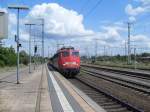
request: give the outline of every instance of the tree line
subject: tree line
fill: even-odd
[[[17,61],[17,55],[14,48],[12,47],[7,48],[9,47],[0,47],[0,67],[11,66],[15,66]],[[25,51],[21,51],[20,54],[20,64],[28,65],[28,57],[29,57],[27,53]]]
[[[111,56],[100,56],[94,57],[96,56],[91,56],[90,58],[86,56],[81,56],[81,60],[86,61],[86,60],[90,60],[94,62],[96,58],[97,61],[105,61],[120,62],[126,62],[127,60],[127,56],[121,55],[117,54],[119,55]],[[150,53],[144,52],[145,53],[136,54],[136,61],[145,62],[150,62],[149,59],[150,61]],[[131,60],[134,60],[135,59],[135,55],[133,54],[131,54]]]

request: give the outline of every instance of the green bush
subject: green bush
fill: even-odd
[[[1,59],[0,61],[0,67],[4,67],[5,65],[3,61]]]
[[[17,55],[13,47],[8,48],[6,47],[0,47],[0,67],[7,66],[12,66],[16,65],[17,57]],[[28,54],[24,51],[22,50],[20,53],[20,64],[28,65],[28,61],[29,63],[28,58]]]
[[[16,64],[16,54],[14,48],[11,47],[9,48],[0,47],[0,56],[1,66],[6,66],[4,65],[9,66],[17,65]]]
[[[28,65],[29,61],[29,57],[27,53],[25,51],[21,51],[20,54],[20,63],[25,64],[23,65]]]

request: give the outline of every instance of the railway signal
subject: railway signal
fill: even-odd
[[[37,45],[35,45],[34,49],[34,53],[37,53]]]

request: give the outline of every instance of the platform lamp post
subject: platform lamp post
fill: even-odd
[[[29,26],[29,73],[31,73],[31,26],[35,25],[37,24],[27,23],[24,25]]]
[[[17,84],[19,84],[19,48],[21,45],[19,41],[19,14],[20,10],[26,10],[30,9],[26,6],[24,6],[18,5],[20,6],[16,5],[9,5],[8,7],[9,9],[13,9],[17,10],[17,34],[16,38],[17,46]]]

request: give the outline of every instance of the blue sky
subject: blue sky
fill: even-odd
[[[127,15],[126,15],[124,10],[126,5],[132,2],[128,2],[132,0],[119,0],[116,2],[113,0],[103,0],[101,4],[87,16],[83,22],[84,22],[84,24],[87,28],[91,28],[95,30],[98,30],[99,26],[97,25],[100,25],[101,21],[107,20],[111,22],[113,22],[121,20],[126,21],[127,19]],[[57,3],[62,6],[68,9],[71,9],[76,11],[84,16],[86,16],[88,13],[99,0],[30,0],[30,2],[27,0],[0,0],[2,1],[1,4],[2,7],[6,7],[10,4],[23,4],[29,6],[31,9],[34,5],[38,4],[47,3]]]
[[[45,47],[47,52],[49,45],[53,53],[56,49],[56,43],[63,43],[66,45],[72,45],[80,49],[82,54],[84,54],[88,51],[93,51],[90,55],[94,55],[94,48],[95,39],[98,39],[98,43],[99,47],[98,54],[100,55],[104,54],[102,50],[104,46],[108,46],[108,49],[115,49],[114,54],[118,53],[123,54],[123,50],[124,44],[127,39],[127,26],[126,22],[129,21],[133,23],[131,30],[131,37],[132,41],[137,41],[136,46],[140,48],[150,48],[150,40],[149,36],[150,34],[148,30],[149,28],[149,19],[150,0],[104,0],[95,8],[91,11],[96,4],[100,0],[29,0],[0,0],[0,4],[1,8],[6,8],[10,4],[21,4],[26,5],[30,7],[30,11],[22,11],[21,18],[21,23],[20,27],[21,29],[20,33],[24,40],[28,40],[28,32],[27,28],[24,28],[24,22],[28,19],[34,19],[39,16],[44,17],[46,23],[45,28],[46,42]],[[15,33],[16,25],[12,22],[10,22],[11,26],[9,30],[10,35],[8,36],[11,37],[4,42],[15,47],[15,43],[13,41],[13,36],[11,35]],[[9,11],[9,17],[11,17],[11,21],[15,20],[15,11]],[[24,48],[21,49],[28,49],[27,42],[23,44]],[[138,42],[143,42],[142,47]],[[111,54],[109,50],[109,54]],[[38,29],[33,29],[36,30]]]

